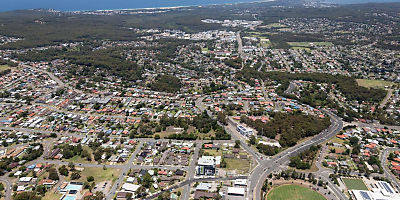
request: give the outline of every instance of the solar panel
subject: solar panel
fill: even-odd
[[[386,182],[382,182],[382,184],[387,191],[392,194],[393,194],[393,192]]]
[[[367,192],[361,191],[360,192],[362,196],[365,200],[371,200],[371,199],[368,194]]]

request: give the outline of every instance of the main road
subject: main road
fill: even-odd
[[[250,184],[248,194],[249,199],[261,200],[261,188],[264,182],[267,177],[267,175],[279,169],[283,165],[289,161],[289,158],[307,149],[313,145],[317,145],[336,135],[336,134],[342,130],[343,126],[343,121],[338,117],[329,111],[327,110],[321,110],[330,117],[332,125],[326,130],[319,134],[315,136],[311,139],[288,149],[274,156],[267,160],[262,160],[257,152],[252,148],[248,146],[243,138],[241,139],[230,126],[224,126],[226,131],[231,135],[233,140],[240,140],[241,146],[251,154],[252,154],[254,159],[259,163],[257,167],[253,170],[249,178]],[[329,186],[336,195],[338,197],[341,199],[348,199],[334,184],[333,185],[327,177],[322,176],[325,182],[330,182]],[[196,102],[196,105],[202,112],[206,111],[211,117],[213,113],[205,108],[202,104],[203,98],[199,98]],[[231,123],[229,119],[229,123]]]
[[[191,160],[187,174],[187,180],[189,181],[193,179],[194,177],[196,165],[196,161],[197,161],[202,144],[201,142],[196,142],[196,144],[195,151]],[[189,199],[190,193],[190,184],[187,184],[184,188],[182,195],[182,199],[185,200]]]
[[[340,118],[328,111],[323,110],[331,119],[332,124],[328,129],[319,134],[315,136],[311,139],[304,142],[288,149],[272,157],[268,160],[261,162],[253,171],[250,177],[249,199],[261,200],[261,189],[264,182],[267,177],[267,175],[276,171],[284,164],[289,161],[289,158],[296,155],[301,152],[307,149],[313,145],[317,145],[323,142],[337,134],[343,127],[343,123]],[[339,190],[330,184],[328,186],[332,186],[335,193],[340,199],[347,199]]]
[[[399,191],[400,189],[400,185],[396,178],[387,168],[386,161],[387,156],[388,158],[388,153],[391,151],[400,151],[400,148],[388,148],[384,149],[381,155],[381,159],[380,157],[381,163],[382,168],[383,166],[385,176],[389,181],[390,179],[392,183],[397,187],[396,190]]]

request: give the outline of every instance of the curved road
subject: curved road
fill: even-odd
[[[388,153],[391,151],[399,151],[400,149],[400,148],[387,148],[383,150],[381,157],[381,166],[383,167],[385,176],[388,180],[391,180],[392,184],[393,184],[397,187],[396,190],[399,191],[400,189],[400,185],[396,178],[387,168],[386,161],[387,156],[388,158]]]
[[[269,160],[260,163],[258,167],[256,167],[250,177],[249,199],[250,198],[257,200],[261,200],[261,188],[268,174],[272,173],[278,170],[284,164],[289,161],[289,158],[303,151],[313,145],[317,145],[332,137],[338,133],[343,127],[343,123],[340,118],[333,114],[328,111],[324,111],[331,119],[332,125],[326,130],[309,140],[288,149],[276,155]],[[344,195],[335,185],[329,183],[329,185],[340,199],[348,199]],[[324,176],[325,181],[331,182],[325,177]]]

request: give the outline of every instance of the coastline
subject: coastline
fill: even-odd
[[[228,3],[208,4],[191,5],[179,6],[171,6],[157,7],[153,7],[133,8],[128,8],[108,9],[88,10],[63,11],[66,12],[98,12],[117,11],[128,11],[147,10],[162,10],[173,9],[188,8],[193,7],[212,6],[231,5],[239,4],[252,3],[263,3],[279,1],[280,0],[256,0],[254,1],[245,1],[232,3]]]

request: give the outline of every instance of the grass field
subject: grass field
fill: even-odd
[[[270,191],[267,197],[267,200],[289,200],[287,199],[294,200],[326,200],[326,198],[322,195],[317,192],[310,189],[306,187],[295,185],[282,185]]]
[[[5,69],[9,69],[11,68],[7,65],[0,65],[0,71],[7,70]]]
[[[207,48],[201,48],[201,51],[205,51],[209,52],[209,49]]]
[[[271,23],[273,24],[268,24],[267,27],[270,28],[283,28],[287,26],[277,23]]]
[[[103,168],[93,167],[94,168],[86,167],[81,173],[81,178],[75,181],[86,181],[88,176],[93,176],[96,183],[103,181],[110,181],[115,182],[118,177],[121,171],[120,169],[107,168],[105,171]],[[71,181],[70,176],[70,175],[64,179],[67,181]]]
[[[310,48],[306,47],[292,47],[292,49],[294,49],[303,50],[303,49],[308,52],[312,51],[311,50]]]
[[[93,176],[95,181],[97,182],[106,181],[110,181],[114,182],[118,177],[120,172],[120,169],[116,169],[108,168],[105,170],[102,168],[85,168],[82,172],[81,174],[85,181],[87,176]]]
[[[369,88],[384,88],[386,86],[390,86],[394,84],[394,83],[388,81],[378,80],[361,79],[356,79],[357,82],[359,86],[361,86]]]
[[[324,46],[326,47],[333,46],[333,43],[329,42],[288,42],[289,45],[295,47],[311,47],[311,43],[315,46]]]
[[[46,195],[41,199],[44,200],[51,200],[60,199],[62,196],[63,195],[58,193],[54,193],[51,191],[47,192]]]
[[[204,149],[204,153],[208,153],[210,156],[222,156],[222,152],[224,151],[220,150],[217,150],[219,151],[212,149]]]
[[[248,160],[233,158],[225,158],[227,165],[226,169],[229,170],[237,170],[239,173],[244,174],[249,172],[250,165],[250,161]]]
[[[342,179],[346,185],[347,189],[350,190],[354,190],[352,189],[359,190],[368,190],[368,189],[364,183],[361,179],[354,179],[342,178]]]

